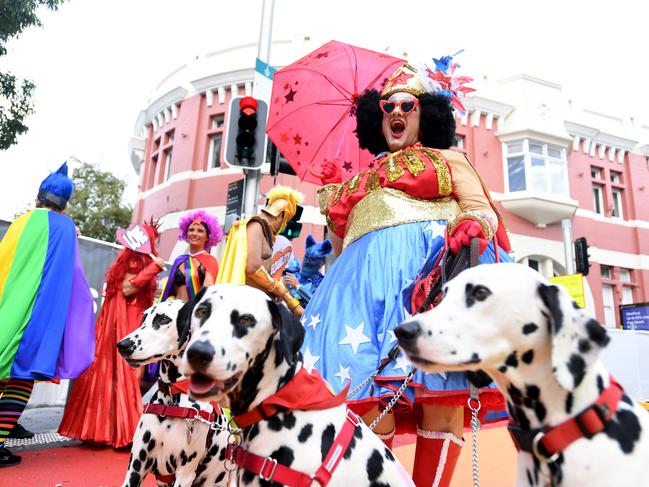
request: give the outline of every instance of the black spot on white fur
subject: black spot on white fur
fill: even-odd
[[[586,364],[584,358],[580,355],[572,354],[569,359],[568,363],[566,364],[569,371],[573,377],[574,381],[574,388],[578,387],[581,383],[585,375],[586,371]]]
[[[523,334],[527,335],[532,333],[534,332],[538,329],[538,325],[534,323],[528,323],[523,326],[522,329]]]

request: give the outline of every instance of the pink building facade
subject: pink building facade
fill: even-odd
[[[609,327],[620,325],[618,305],[649,302],[649,122],[643,123],[634,117],[598,113],[578,104],[557,83],[523,75],[475,86],[479,90],[466,100],[467,114],[457,117],[458,149],[464,151],[482,175],[509,226],[515,259],[539,270],[545,277],[567,274],[571,269],[565,243],[582,236],[588,239],[591,266],[589,275],[584,280],[586,308]],[[161,254],[168,259],[183,252],[183,245],[177,241],[178,221],[188,210],[201,208],[213,212],[224,223],[228,183],[244,178],[241,170],[229,167],[223,160],[224,129],[227,123],[229,101],[233,96],[252,95],[255,46],[249,45],[214,52],[176,70],[155,89],[150,102],[139,114],[129,146],[131,159],[141,179],[133,220],[139,223],[152,216],[162,220]],[[262,169],[260,203],[265,192],[275,184],[287,184],[305,193],[302,235],[292,243],[296,256],[302,257],[305,237],[311,232],[318,240],[325,236],[325,220],[319,213],[315,186],[288,175],[271,178],[267,163]],[[318,46],[306,40],[274,43],[273,60],[278,67],[289,63]]]

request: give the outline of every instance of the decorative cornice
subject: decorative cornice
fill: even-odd
[[[624,150],[629,151],[633,151],[638,144],[638,141],[621,137],[611,134],[602,132],[596,128],[565,120],[564,125],[568,133],[573,136],[578,136],[585,139],[590,139],[591,143]]]
[[[220,87],[228,87],[233,84],[240,85],[253,80],[254,70],[252,69],[243,69],[239,70],[217,74],[191,81],[191,85],[198,94],[210,90],[214,90]]]
[[[497,132],[495,135],[499,138],[501,142],[506,142],[526,138],[542,141],[543,142],[555,144],[567,147],[573,142],[573,139],[562,134],[543,132],[538,130],[526,128],[527,129],[521,129],[510,131]]]
[[[514,109],[514,106],[491,99],[478,96],[468,96],[465,101],[465,106],[468,111],[478,110],[483,113],[492,113],[495,115],[507,117]]]
[[[145,111],[146,115],[146,121],[149,122],[151,121],[167,108],[174,104],[182,102],[186,97],[188,92],[187,89],[181,86],[170,91],[153,101]]]

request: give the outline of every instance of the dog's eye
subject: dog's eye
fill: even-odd
[[[240,316],[239,323],[240,325],[248,327],[254,326],[256,324],[256,320],[252,315],[248,314],[245,314]]]
[[[207,316],[207,310],[205,307],[199,306],[195,311],[195,316],[198,318],[203,318]]]
[[[487,287],[480,285],[478,285],[473,288],[471,295],[478,301],[484,301],[490,294],[491,296],[491,292]]]

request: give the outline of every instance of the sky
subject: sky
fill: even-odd
[[[57,12],[39,11],[43,26],[31,28],[8,43],[9,54],[0,58],[0,69],[35,81],[35,112],[27,121],[29,132],[19,137],[17,145],[0,153],[0,218],[9,219],[32,204],[41,180],[71,156],[97,165],[129,182],[125,197],[132,206],[137,196],[138,177],[130,163],[128,145],[138,113],[148,105],[150,92],[166,75],[195,56],[229,46],[258,41],[263,0],[108,0],[69,0]],[[425,0],[402,2],[378,0],[275,0],[273,39],[284,39],[299,34],[326,42],[333,39],[376,50],[405,51],[421,60],[465,49],[459,60],[466,75],[488,74],[496,79],[524,72],[562,85],[564,89],[578,95],[582,104],[601,111],[640,116],[649,121],[649,103],[646,22],[649,6],[636,0],[594,1],[454,1]]]

